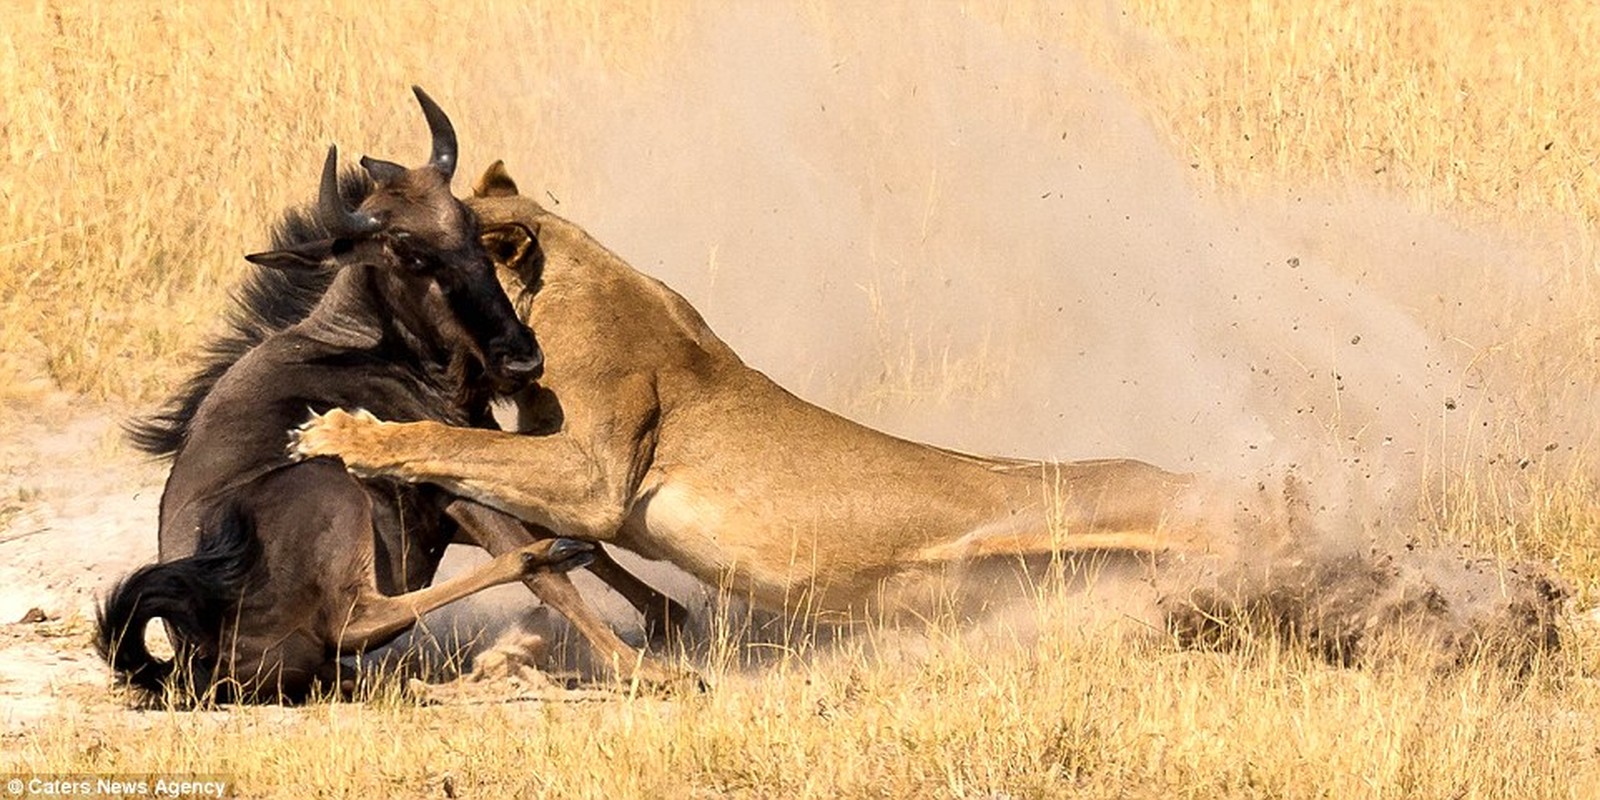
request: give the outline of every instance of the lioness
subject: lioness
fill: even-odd
[[[554,429],[541,436],[474,430],[428,422],[389,423],[362,412],[333,410],[302,427],[292,448],[298,457],[338,455],[353,473],[436,484],[564,536],[619,545],[649,558],[662,559],[771,610],[859,611],[879,580],[922,567],[992,556],[1106,549],[1157,551],[1176,545],[1194,526],[1183,496],[1194,479],[1130,459],[1051,463],[975,456],[895,438],[803,401],[740,360],[679,294],[634,269],[575,225],[522,194],[498,161],[480,178],[470,205],[483,222],[483,239],[522,315],[545,340],[548,362],[542,386],[518,401],[524,429]]]

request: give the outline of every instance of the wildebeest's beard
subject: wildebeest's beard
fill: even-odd
[[[376,269],[371,272],[376,290],[388,298],[387,307],[397,312],[383,319],[382,349],[386,351],[388,360],[409,362],[432,384],[439,387],[460,407],[474,408],[486,403],[495,392],[510,392],[522,388],[521,382],[496,380],[490,371],[486,348],[495,337],[497,326],[482,319],[469,305],[451,297],[451,291],[439,277],[397,273],[391,270]]]

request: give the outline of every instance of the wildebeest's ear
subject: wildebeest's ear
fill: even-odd
[[[491,259],[496,265],[518,271],[534,245],[535,237],[531,230],[522,224],[510,223],[485,228],[481,233],[480,239]]]
[[[381,183],[391,183],[407,171],[405,167],[396,163],[364,155],[360,160],[360,164],[374,181]]]
[[[259,266],[283,270],[310,270],[321,269],[337,256],[348,252],[353,249],[350,241],[339,239],[325,239],[305,243],[289,248],[245,255],[246,260]]]
[[[477,181],[474,186],[474,196],[482,198],[514,196],[519,194],[518,187],[507,171],[502,160],[496,160]]]

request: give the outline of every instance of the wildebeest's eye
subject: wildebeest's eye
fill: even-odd
[[[422,273],[431,271],[434,267],[432,260],[428,258],[424,248],[413,245],[413,234],[403,230],[390,230],[392,250],[399,266],[409,271]]]

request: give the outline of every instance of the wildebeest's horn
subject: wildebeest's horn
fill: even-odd
[[[456,167],[458,150],[456,135],[449,119],[442,109],[419,87],[413,86],[414,93],[417,98],[428,123],[432,137],[432,153],[429,164],[443,174],[447,181],[452,178]]]
[[[339,191],[337,149],[335,145],[330,145],[321,180],[318,208],[318,217],[326,229],[335,237],[354,236],[374,232],[382,227],[381,221],[369,215],[350,211],[345,205]]]

